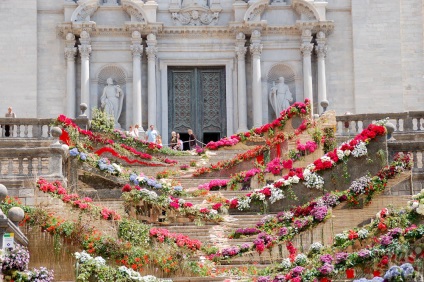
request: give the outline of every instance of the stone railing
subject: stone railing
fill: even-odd
[[[0,118],[0,123],[1,127],[0,138],[4,137],[15,138],[50,138],[51,136],[50,132],[51,126],[55,119],[45,118],[46,119],[30,118]],[[7,128],[9,126],[10,136],[6,136]]]
[[[394,133],[404,133],[411,132],[424,131],[424,111],[409,111],[411,112],[391,113],[384,113],[362,114],[341,115],[336,117],[337,123],[336,135],[355,135],[359,133],[371,123],[374,121],[384,119],[388,117],[390,121],[395,127]]]
[[[63,179],[67,174],[67,169],[66,165],[67,156],[64,150],[60,146],[58,147],[21,148],[9,148],[6,150],[0,150],[0,179],[19,180],[42,176],[48,178]]]
[[[397,152],[411,152],[413,155],[413,159],[414,163],[413,167],[413,171],[418,172],[424,172],[424,141],[410,141],[396,142],[392,142],[388,141],[388,147],[390,160]]]

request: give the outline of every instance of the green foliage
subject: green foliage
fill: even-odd
[[[118,236],[122,239],[130,242],[134,245],[141,246],[148,244],[150,241],[149,234],[150,226],[145,224],[134,221],[132,220],[124,219],[119,222],[118,229]]]
[[[109,115],[103,111],[99,109],[93,107],[92,114],[91,129],[97,132],[112,133],[114,129],[114,123],[115,125],[114,117]]]
[[[335,130],[332,128],[324,128],[323,133],[323,135],[320,141],[323,143],[323,149],[324,153],[327,153],[334,150],[337,146],[337,141],[335,135]],[[315,143],[319,144],[318,142]]]

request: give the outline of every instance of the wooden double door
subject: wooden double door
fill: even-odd
[[[172,131],[175,131],[180,134],[183,141],[188,139],[187,129],[191,128],[199,141],[205,143],[218,140],[226,135],[226,116],[225,67],[168,67],[168,92],[169,118],[168,122],[169,126],[169,138]]]

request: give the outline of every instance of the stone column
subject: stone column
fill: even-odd
[[[157,126],[156,121],[156,66],[157,42],[155,34],[149,34],[147,37],[147,43],[148,47],[146,47],[146,51],[148,58],[148,126],[153,124],[153,125]],[[167,110],[166,108],[162,110]]]
[[[139,124],[141,132],[142,130],[142,104],[141,81],[141,56],[143,52],[142,40],[140,32],[134,31],[132,34],[132,43],[131,48],[133,59],[133,89],[132,93],[133,97],[132,101],[133,103],[132,125]]]
[[[76,97],[75,88],[76,84],[75,69],[75,57],[77,50],[75,46],[75,35],[69,32],[66,36],[66,46],[64,51],[67,64],[67,82],[66,105],[66,115],[70,118],[75,118],[76,112]]]
[[[325,59],[327,50],[325,34],[323,31],[319,31],[317,35],[317,45],[315,49],[318,59],[318,103],[319,113],[323,113],[326,108],[328,104],[326,89],[326,76]],[[324,107],[325,105],[325,109],[321,108],[320,105]]]
[[[236,45],[235,50],[237,57],[237,87],[238,91],[237,95],[238,117],[238,126],[237,133],[248,131],[247,124],[247,108],[246,85],[245,60],[245,55],[247,51],[247,47],[245,47],[245,35],[241,32],[236,35]]]
[[[89,33],[86,31],[82,31],[80,37],[81,45],[78,45],[81,58],[81,103],[86,103],[89,110],[88,115],[90,117],[90,101],[89,68],[89,58],[91,51],[91,47],[90,42],[91,42]]]
[[[261,64],[260,57],[263,47],[261,43],[260,45],[261,39],[260,40],[261,34],[257,29],[252,32],[251,40],[250,51],[252,55],[252,64],[253,68],[252,73],[252,94],[253,100],[252,98],[253,110],[253,126],[257,127],[262,125],[262,97],[261,74]]]
[[[312,38],[311,34],[311,30],[305,29],[302,33],[302,43],[300,49],[303,55],[303,69],[304,91],[304,98],[309,98],[311,105],[311,116],[313,116],[313,100],[312,81],[311,58],[311,53],[313,49],[313,45],[311,42]]]

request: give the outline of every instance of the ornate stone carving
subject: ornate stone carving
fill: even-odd
[[[199,7],[200,8],[195,8],[183,9],[177,12],[174,12],[171,14],[172,18],[176,24],[195,26],[206,25],[216,24],[219,18],[219,12],[213,12],[208,9],[203,8]]]
[[[303,56],[310,56],[314,46],[312,43],[302,43],[300,47],[301,53],[302,51]]]
[[[294,9],[299,15],[303,15],[309,20],[315,20],[319,21],[320,19],[319,14],[316,10],[314,6],[310,3],[304,0],[292,0],[292,5]]]
[[[252,43],[250,46],[250,50],[251,54],[255,56],[256,55],[261,55],[262,50],[263,46],[262,44],[256,43]]]
[[[124,10],[131,16],[132,20],[133,21],[138,22],[147,23],[147,18],[142,8],[141,9],[141,5],[143,5],[143,2],[138,0],[121,0],[121,3]]]
[[[143,52],[143,46],[140,44],[134,44],[130,46],[131,50],[133,56],[141,56],[141,55]]]
[[[79,22],[90,21],[90,18],[98,8],[99,6],[99,1],[97,0],[81,0],[77,2],[79,6],[76,8],[71,17],[71,22]]]
[[[81,57],[89,57],[90,54],[92,50],[91,45],[85,44],[81,44],[83,45],[79,45],[78,48],[81,55]]]
[[[66,47],[64,53],[65,53],[65,57],[67,60],[74,61],[76,53],[77,53],[77,48],[75,47]]]
[[[244,17],[244,21],[260,21],[260,18],[262,14],[269,4],[269,0],[260,0],[249,7],[246,12]]]
[[[236,54],[239,60],[243,60],[245,59],[245,55],[247,51],[247,47],[246,47],[243,45],[238,45],[240,46],[236,46],[235,49]]]
[[[156,59],[156,56],[158,49],[156,46],[148,46],[147,48],[146,46],[146,51],[148,58],[148,60],[152,60]]]
[[[318,57],[321,58],[325,58],[327,53],[327,45],[323,44],[317,44],[319,45],[315,46],[315,51]]]

